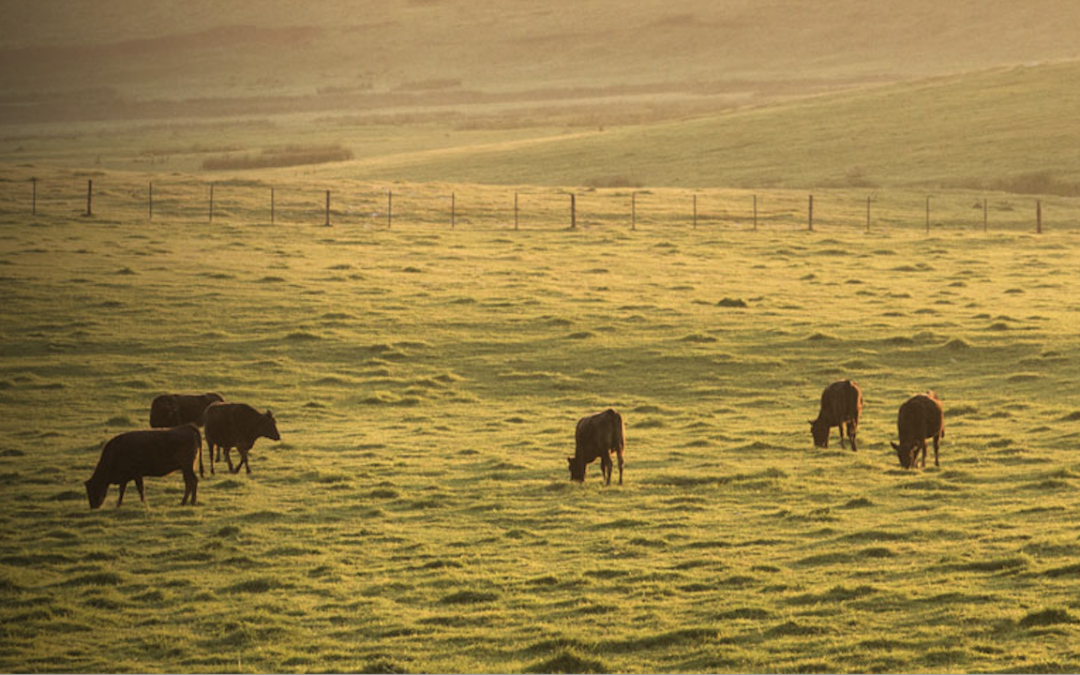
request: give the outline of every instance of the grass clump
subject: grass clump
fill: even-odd
[[[531,673],[607,673],[612,671],[604,662],[598,659],[581,656],[569,650],[563,650],[556,654],[526,667],[522,672]]]

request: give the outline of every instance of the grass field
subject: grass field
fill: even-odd
[[[751,100],[702,98],[686,117],[666,121],[663,106],[688,104],[676,95],[614,97],[602,103],[502,106],[496,103],[404,108],[382,114],[247,115],[236,119],[14,126],[0,137],[0,164],[45,170],[49,167],[172,174],[202,174],[205,181],[233,179],[233,171],[203,171],[210,166],[232,167],[290,149],[321,163],[302,168],[248,175],[266,181],[324,180],[332,184],[384,181],[550,186],[623,184],[653,187],[771,189],[933,190],[952,189],[1080,196],[1080,163],[1072,149],[1080,142],[1074,120],[1080,107],[1080,60],[1029,67],[1010,67],[758,105]],[[327,147],[340,148],[338,155],[327,155]]]
[[[704,187],[721,185],[750,188],[901,187],[953,187],[992,188],[1020,192],[1080,194],[1080,166],[1071,150],[1077,142],[1075,116],[1080,107],[1080,61],[1026,67],[1011,67],[812,97],[679,120],[609,129],[577,129],[578,133],[547,135],[545,142],[460,144],[454,151],[406,152],[390,155],[357,153],[358,162],[327,166],[319,172],[328,177],[392,177],[415,181],[451,180],[486,183],[584,184],[597,177],[620,173],[648,186]],[[1033,174],[1047,174],[1029,186]]]
[[[626,191],[600,190],[581,197],[581,208],[607,200],[568,232],[563,201],[515,232],[507,227],[505,188],[402,184],[401,225],[387,232],[365,203],[321,229],[319,183],[311,179],[312,202],[286,223],[266,224],[260,180],[221,188],[222,212],[212,225],[197,211],[167,211],[148,224],[130,186],[146,177],[98,172],[99,216],[79,218],[78,172],[43,176],[67,187],[34,219],[26,211],[26,167],[7,170],[0,201],[0,671],[547,671],[1076,671],[1080,666],[1077,422],[1080,418],[1076,208],[1070,200],[1049,201],[1058,224],[1041,237],[1030,234],[1030,215],[983,235],[968,193],[934,195],[946,220],[928,237],[921,232],[921,194],[889,194],[905,207],[863,234],[863,192],[823,194],[819,232],[801,231],[805,193],[769,192],[762,199],[780,218],[748,232],[745,191],[710,192],[709,213],[743,214],[688,228],[684,192],[656,190],[642,196],[640,230],[627,230]],[[181,508],[181,477],[150,479],[145,508],[130,492],[123,508],[89,512],[83,488],[105,439],[146,423],[151,398],[165,391],[215,392],[274,411],[283,440],[255,445],[251,477],[218,474],[200,481],[198,508]],[[570,484],[566,467],[577,417],[608,405],[625,413],[628,442],[625,486],[604,488],[594,465],[585,485]],[[943,397],[947,428],[940,468],[903,472],[889,446],[900,402],[930,387]],[[812,448],[808,427],[824,385],[844,376],[858,380],[866,395],[860,451]],[[445,194],[454,189],[462,203],[485,206],[447,230]],[[194,198],[203,196],[201,181],[178,176]],[[353,195],[361,185],[332,186]]]

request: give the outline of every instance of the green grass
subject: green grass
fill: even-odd
[[[373,157],[321,170],[326,177],[391,177],[404,180],[586,185],[606,176],[624,176],[632,185],[702,187],[710,186],[828,188],[962,187],[1032,193],[1080,194],[1080,164],[1071,150],[1080,140],[1072,120],[1080,100],[1080,61],[1059,64],[1006,68],[787,101],[705,117],[550,137],[542,142],[491,144],[432,152]]]
[[[864,234],[857,194],[822,192],[821,231],[808,234],[799,222],[804,193],[767,192],[765,204],[790,204],[790,214],[750,232],[745,219],[711,219],[690,230],[682,190],[652,190],[634,233],[627,228],[625,191],[599,190],[581,197],[582,229],[566,231],[564,199],[516,233],[506,226],[506,191],[491,187],[401,184],[402,220],[389,232],[362,210],[319,228],[319,182],[294,178],[316,203],[273,226],[262,217],[264,185],[219,186],[222,214],[210,225],[198,208],[148,223],[130,189],[142,176],[104,172],[94,178],[103,193],[98,217],[78,217],[78,190],[32,219],[25,211],[26,168],[7,167],[0,204],[0,669],[14,671],[318,671],[439,672],[614,671],[1075,671],[1080,665],[1075,589],[1079,466],[1075,453],[1080,348],[1075,327],[1076,227],[1035,235],[1019,223],[984,234],[959,216],[972,212],[969,194],[941,193],[934,202],[957,217],[924,236],[917,206]],[[147,507],[130,491],[123,508],[89,511],[81,492],[105,439],[145,423],[151,398],[164,391],[211,391],[276,412],[282,442],[259,441],[251,454],[252,476],[209,475],[199,483],[199,507],[183,508],[180,476],[147,479]],[[608,405],[623,411],[627,422],[626,485],[604,488],[594,465],[584,486],[569,483],[566,463],[577,418]],[[891,449],[898,405],[926,387],[943,396],[947,429],[938,470],[902,471]],[[813,448],[807,427],[825,384],[846,376],[860,381],[866,397],[859,452]],[[454,232],[434,208],[448,188],[472,211]],[[749,193],[713,191],[707,212],[742,213]],[[1050,213],[1076,223],[1072,200],[1056,200]],[[60,186],[86,177],[60,172],[42,175]],[[336,192],[358,195],[361,183],[333,183]],[[171,177],[199,196],[197,180]]]
[[[0,162],[46,175],[56,167],[158,174],[160,205],[191,196],[169,191],[169,183],[187,183],[191,173],[231,186],[297,183],[297,176],[334,185],[404,182],[489,184],[508,186],[580,186],[618,195],[663,186],[700,190],[731,186],[760,192],[775,189],[849,190],[863,199],[871,194],[887,202],[892,191],[968,190],[973,201],[989,193],[1080,196],[1080,164],[1071,149],[1080,142],[1072,120],[1080,101],[1080,61],[1028,67],[1011,67],[778,102],[726,111],[698,110],[694,119],[650,119],[608,127],[596,119],[553,107],[527,118],[494,104],[465,107],[453,115],[397,120],[359,116],[275,116],[196,122],[175,120],[153,124],[87,124],[22,126],[0,141]],[[286,158],[282,148],[291,149],[291,161],[329,161],[309,167],[243,171],[238,168]],[[235,167],[229,170],[207,171],[208,166]]]

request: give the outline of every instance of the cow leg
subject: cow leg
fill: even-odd
[[[605,479],[605,485],[610,485],[611,478],[613,469],[611,457],[609,452],[606,452],[600,455],[602,473]]]
[[[921,468],[925,469],[926,465],[927,452],[928,450],[926,442],[924,438],[920,443],[919,448],[921,451]]]
[[[619,472],[619,485],[623,485],[623,476],[624,460],[622,451],[617,451],[617,455]]]
[[[238,465],[235,469],[231,461],[231,446],[226,446],[224,450],[225,458],[228,465],[229,472],[234,474],[238,472],[239,468]]]
[[[245,468],[247,476],[251,474],[251,471],[249,463],[249,456],[250,446],[246,447],[240,447],[239,449],[241,456],[241,464],[243,464]],[[239,464],[238,469],[239,471]]]
[[[938,467],[940,466],[939,461],[939,446],[941,435],[934,435],[933,442],[935,454],[935,466]]]
[[[145,491],[143,477],[135,477],[135,483],[138,490],[141,502],[146,503],[145,495]]]
[[[842,449],[845,449],[844,436],[844,422],[839,422],[838,426],[840,438],[840,444]]]
[[[207,448],[209,455],[209,461],[211,469],[211,474],[213,475],[215,474],[214,465],[214,445],[207,440]]]
[[[117,509],[121,506],[123,499],[127,486],[128,481],[124,481],[120,483],[119,490],[119,495],[117,505]]]
[[[186,505],[190,495],[190,502],[193,507],[196,503],[196,495],[198,479],[193,469],[185,466],[183,469],[183,476],[185,484],[185,493],[181,505]]]
[[[853,452],[857,452],[856,435],[858,422],[853,420],[848,422],[847,431],[849,439],[851,443],[852,449]]]

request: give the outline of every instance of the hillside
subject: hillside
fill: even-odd
[[[1075,120],[1080,112],[1080,61],[1032,67],[1013,67],[806,99],[693,120],[557,136],[542,140],[369,158],[352,164],[324,168],[322,173],[386,179],[467,181],[480,183],[584,185],[613,180],[650,186],[825,187],[929,186],[934,187],[985,187],[1012,191],[1079,194],[1080,162],[1074,150],[1080,139]]]
[[[81,3],[53,0],[7,5],[0,31],[0,123],[217,116],[492,103],[517,98],[556,100],[606,96],[615,92],[707,94],[727,93],[769,99],[781,94],[816,92],[859,83],[890,81],[1080,55],[1075,39],[1080,7],[1066,0],[1007,2],[912,0],[897,11],[895,2],[836,0],[827,4],[780,0],[691,0],[674,4],[658,0],[622,4],[613,0],[477,3],[466,0],[425,0],[357,5],[343,0],[322,0],[316,3],[213,1],[139,3],[127,0]]]

